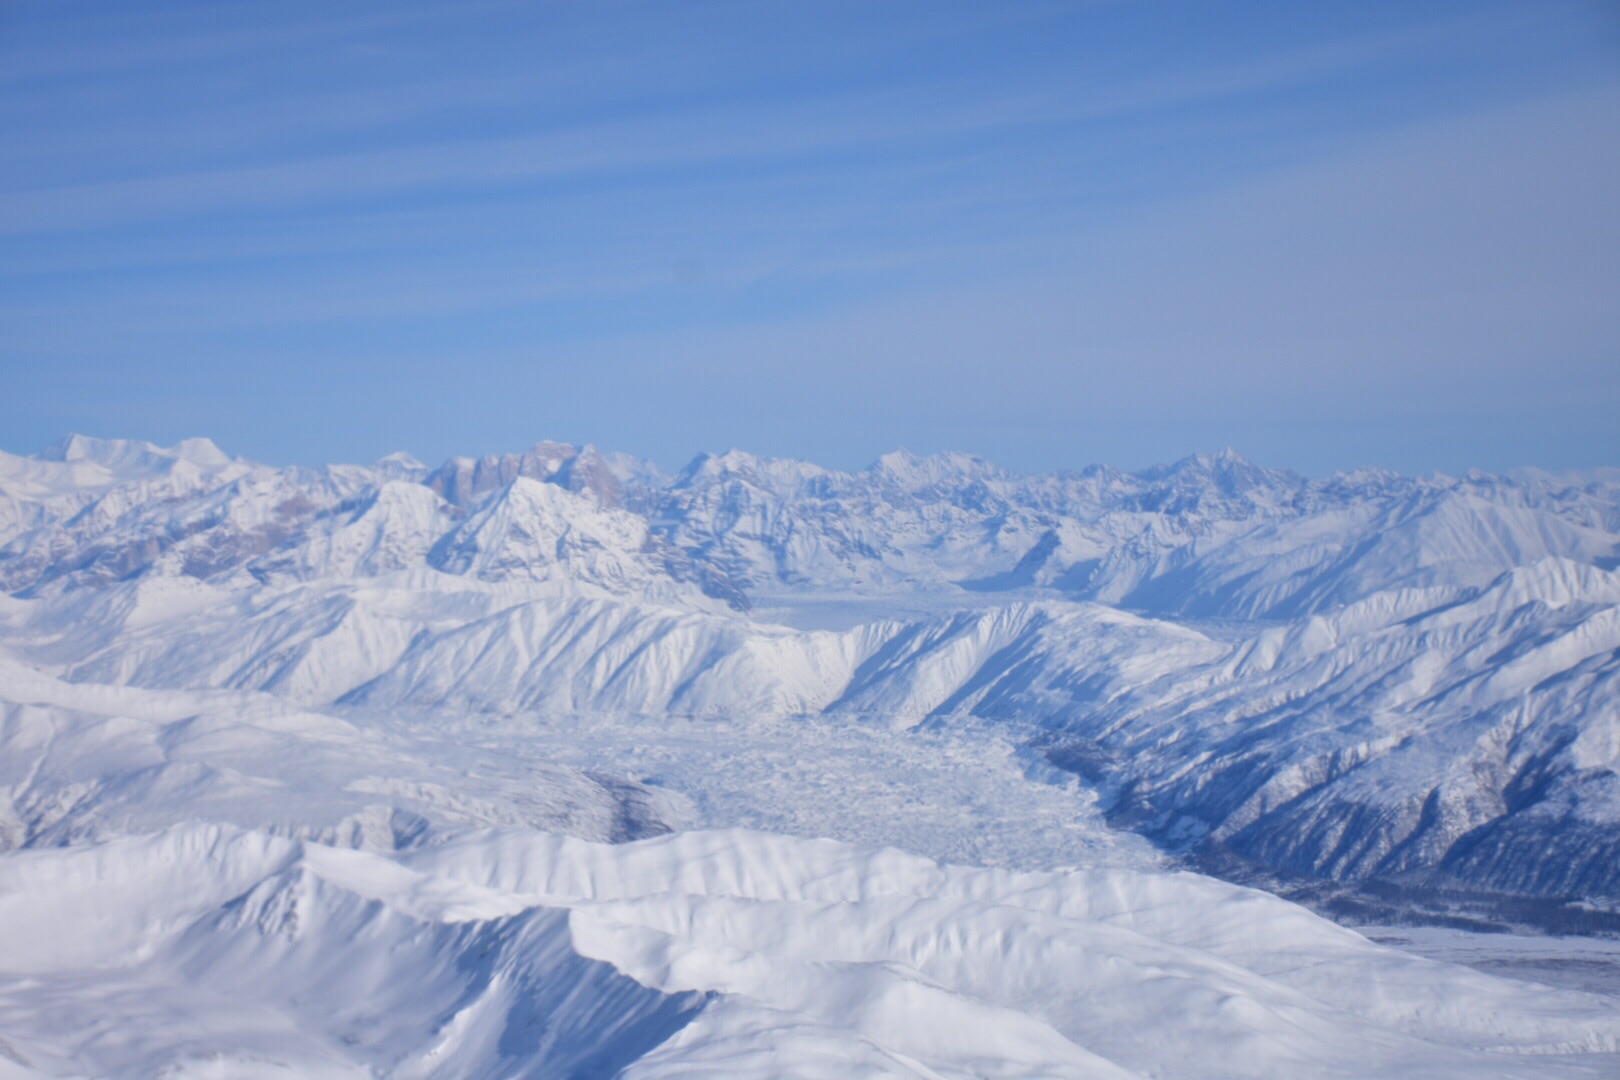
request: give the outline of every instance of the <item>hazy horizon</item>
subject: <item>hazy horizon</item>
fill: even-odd
[[[80,437],[109,442],[132,441],[145,442],[165,451],[176,451],[184,441],[205,440],[226,456],[276,468],[294,466],[353,465],[368,466],[399,454],[406,454],[431,471],[454,460],[468,460],[521,454],[545,442],[561,443],[583,449],[589,447],[609,455],[627,455],[672,477],[701,459],[741,453],[771,460],[795,461],[849,474],[877,466],[882,458],[895,454],[909,454],[916,457],[963,455],[1016,474],[1033,475],[1083,471],[1092,467],[1113,467],[1137,474],[1167,468],[1202,457],[1212,459],[1231,452],[1250,464],[1277,471],[1292,472],[1310,481],[1366,469],[1385,469],[1374,465],[1354,465],[1322,472],[1308,472],[1284,462],[1259,459],[1232,445],[1192,450],[1175,458],[1135,462],[1112,461],[1103,459],[1062,463],[1031,469],[1015,467],[984,454],[949,446],[923,452],[899,444],[878,452],[863,462],[835,465],[804,456],[760,454],[745,446],[700,448],[674,459],[658,459],[632,454],[617,447],[588,440],[574,442],[542,438],[517,445],[480,452],[453,452],[442,457],[424,458],[401,446],[370,459],[335,459],[324,461],[298,461],[256,458],[233,449],[231,445],[203,433],[184,435],[165,444],[136,436],[96,435],[74,431],[41,446],[22,450],[0,447],[0,451],[31,458],[51,453],[72,438]],[[1602,465],[1550,469],[1528,463],[1497,470],[1468,467],[1461,469],[1386,470],[1418,478],[1467,476],[1472,473],[1511,475],[1528,470],[1576,476],[1620,471],[1620,466]]]

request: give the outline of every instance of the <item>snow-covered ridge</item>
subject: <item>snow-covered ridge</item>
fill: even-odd
[[[901,853],[737,831],[693,833],[613,847],[531,832],[486,832],[400,856],[340,850],[221,827],[193,826],[99,846],[14,854],[0,863],[0,1039],[6,1075],[607,1076],[1139,1077],[1594,1076],[1620,1047],[1620,1025],[1607,998],[1511,983],[1382,948],[1282,901],[1192,875],[1111,871],[1024,874],[950,867]]]

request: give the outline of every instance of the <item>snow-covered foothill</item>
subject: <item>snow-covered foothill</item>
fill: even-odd
[[[691,833],[612,847],[522,830],[489,832],[391,857],[210,825],[97,845],[13,854],[0,862],[0,1032],[8,1076],[613,1076],[1099,1078],[1103,1077],[1600,1077],[1620,1050],[1620,1018],[1605,997],[1518,984],[1381,947],[1274,897],[1187,874],[1092,871],[1018,873],[943,866],[909,854],[739,831]]]

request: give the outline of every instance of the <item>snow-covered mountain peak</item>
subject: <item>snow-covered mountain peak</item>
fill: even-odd
[[[663,602],[679,597],[698,607],[710,606],[698,588],[671,574],[667,556],[651,538],[646,520],[630,512],[601,505],[594,498],[527,477],[519,477],[489,497],[439,540],[427,555],[428,564],[447,573],[471,576],[485,581],[540,585],[569,594],[631,598]]]
[[[1158,473],[1200,472],[1209,473],[1240,471],[1256,467],[1253,463],[1232,447],[1228,446],[1214,452],[1197,451],[1167,465],[1157,466],[1146,470],[1147,474]]]
[[[920,492],[934,487],[957,485],[990,479],[1011,479],[1011,474],[980,456],[952,451],[920,455],[901,449],[882,455],[865,471],[869,474],[904,491]]]
[[[799,493],[807,484],[834,474],[821,466],[798,459],[765,457],[737,449],[731,449],[722,454],[702,453],[693,458],[676,478],[672,486],[678,489],[698,489],[739,481],[779,496],[790,497]]]
[[[578,449],[570,444],[542,441],[520,454],[490,454],[480,458],[452,457],[428,476],[424,482],[454,505],[470,505],[489,492],[505,486],[520,477],[542,480],[551,479],[564,462],[578,453]]]
[[[1182,490],[1194,487],[1208,488],[1211,493],[1227,497],[1240,497],[1260,492],[1273,493],[1291,493],[1305,485],[1303,478],[1289,471],[1268,468],[1254,464],[1230,447],[1213,454],[1196,453],[1168,465],[1156,466],[1143,471],[1140,476],[1151,483],[1165,483]]]
[[[616,463],[594,446],[587,444],[559,462],[551,478],[558,485],[572,492],[589,495],[604,507],[617,507],[623,503],[623,478],[619,473],[628,463]],[[646,475],[631,465],[628,471],[634,476]]]
[[[430,471],[426,465],[409,452],[401,450],[383,456],[371,464],[370,469],[380,477],[393,480],[423,481]]]
[[[217,446],[211,439],[204,437],[195,437],[182,440],[173,451],[178,458],[203,467],[217,467],[225,465],[234,460]]]
[[[155,459],[172,459],[177,456],[143,440],[102,439],[76,434],[71,434],[43,448],[33,456],[38,460],[65,463],[87,461],[109,467],[132,462],[145,464]]]
[[[232,460],[210,439],[202,437],[184,439],[173,447],[164,448],[143,440],[121,439],[103,439],[74,434],[48,446],[34,456],[39,460],[69,464],[85,462],[96,464],[123,476],[149,475],[168,470],[181,462],[204,469],[216,469],[231,464]]]
[[[520,454],[487,455],[477,459],[462,457],[452,458],[426,477],[424,482],[455,506],[470,507],[486,495],[521,478],[548,482],[575,492],[588,493],[603,506],[618,506],[622,501],[622,483],[625,478],[655,474],[657,470],[637,469],[633,459],[611,460],[593,446],[578,447],[567,443],[543,441]]]
[[[301,578],[331,578],[343,580],[398,572],[425,566],[429,549],[457,521],[455,511],[438,494],[420,483],[407,480],[386,480],[351,507],[317,519],[305,530],[300,539],[251,562],[249,571],[264,578],[289,574]]]
[[[1345,501],[1373,498],[1415,488],[1420,482],[1386,469],[1372,467],[1361,467],[1334,473],[1308,484],[1312,497],[1328,501]]]

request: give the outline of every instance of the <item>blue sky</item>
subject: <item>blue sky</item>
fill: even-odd
[[[1149,463],[1222,446],[1312,474],[1371,463],[1411,471],[1620,463],[1620,7],[1602,0],[1497,2],[818,2],[108,3],[7,0],[0,21],[0,448],[29,452],[69,431],[167,441],[205,433],[233,452],[277,463],[369,459],[402,447],[429,461],[562,439],[634,452],[670,465],[730,446],[857,467],[889,448],[970,450],[1017,468]]]

